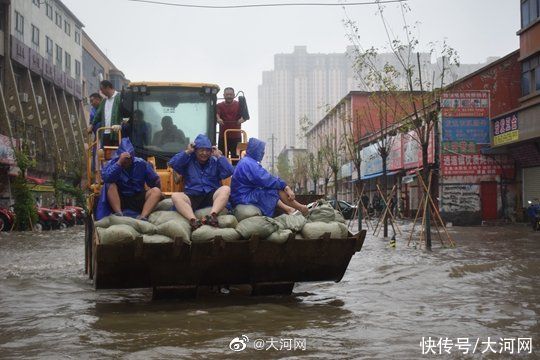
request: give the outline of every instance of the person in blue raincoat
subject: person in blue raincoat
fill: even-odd
[[[153,168],[152,165],[143,159],[135,157],[134,148],[129,138],[123,138],[115,156],[104,166],[101,172],[104,185],[101,192],[96,211],[96,218],[98,220],[113,213],[120,216],[127,215],[137,215],[137,219],[147,220],[148,216],[162,198],[160,178]],[[145,190],[145,183],[150,188]]]
[[[265,142],[255,138],[250,138],[248,143],[246,155],[238,163],[232,177],[231,188],[231,201],[234,206],[241,204],[247,204],[257,206],[265,216],[273,216],[276,206],[280,207],[287,213],[291,213],[297,210],[307,215],[308,209],[305,205],[298,203],[295,199],[295,195],[291,188],[281,179],[269,173],[260,163],[264,156]]]
[[[200,133],[193,143],[188,145],[187,149],[175,155],[168,163],[176,172],[183,176],[184,182],[184,192],[173,193],[171,197],[176,210],[189,221],[193,229],[200,227],[203,222],[212,226],[218,227],[217,214],[224,209],[228,202],[230,194],[230,186],[221,185],[220,181],[232,175],[233,168],[221,151],[212,145],[208,137]],[[194,216],[194,211],[206,207],[211,207],[211,214],[201,221]]]

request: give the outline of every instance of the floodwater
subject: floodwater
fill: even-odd
[[[0,358],[101,358],[149,359],[178,358],[200,359],[213,358],[336,358],[357,359],[480,358],[497,359],[513,357],[508,347],[498,355],[491,351],[501,351],[500,339],[515,338],[514,354],[518,352],[517,338],[531,338],[532,352],[521,349],[519,358],[539,358],[540,324],[540,233],[534,233],[524,226],[502,227],[452,228],[451,233],[458,246],[454,249],[435,248],[432,254],[406,247],[406,240],[398,238],[397,249],[389,248],[387,240],[368,236],[362,250],[353,257],[345,276],[340,283],[309,283],[296,285],[292,297],[252,297],[211,293],[190,301],[152,301],[148,290],[117,290],[95,291],[83,271],[83,228],[79,227],[53,232],[0,234]],[[232,338],[248,337],[245,350],[235,353],[229,348]],[[446,348],[421,347],[446,338]],[[469,355],[464,355],[465,347],[457,348],[458,337],[469,344]],[[262,350],[255,350],[255,339]],[[488,346],[488,336],[495,344]]]

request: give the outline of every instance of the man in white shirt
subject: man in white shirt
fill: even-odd
[[[94,117],[94,123],[101,122],[101,126],[112,127],[116,130],[122,129],[123,137],[128,135],[125,131],[127,127],[122,123],[122,117],[124,112],[121,107],[121,98],[111,82],[107,80],[103,80],[100,84],[100,91],[105,97],[98,108]],[[118,145],[119,139],[115,132],[107,129],[104,133],[102,140],[102,144],[106,146],[113,146]]]

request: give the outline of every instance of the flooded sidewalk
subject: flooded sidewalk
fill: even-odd
[[[432,358],[507,358],[512,356],[505,352],[495,355],[504,344],[501,339],[515,338],[517,351],[517,338],[532,339],[531,354],[522,349],[520,358],[538,358],[540,299],[540,232],[534,233],[527,226],[514,225],[501,227],[451,227],[449,231],[457,246],[443,249],[435,236],[431,253],[406,246],[408,236],[397,237],[396,249],[388,246],[389,239],[375,238],[369,231],[362,251],[354,255],[342,281],[338,283],[309,283],[297,284],[291,297],[248,297],[232,292],[231,296],[212,292],[191,301],[152,301],[149,289],[95,291],[83,271],[84,257],[83,228],[77,227],[55,232],[0,234],[0,358],[109,358],[145,359],[180,358],[284,358],[289,357],[365,359],[419,359],[431,341],[444,341],[445,347],[427,348]],[[471,344],[465,356],[463,348],[457,346],[458,338]],[[229,348],[235,343],[246,344],[245,350],[235,352]]]

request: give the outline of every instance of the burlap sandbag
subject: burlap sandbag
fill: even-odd
[[[149,219],[150,223],[154,224],[154,225],[158,226],[162,224],[171,220],[176,220],[180,221],[184,220],[187,221],[184,217],[177,212],[175,211],[157,211],[150,214]]]
[[[234,229],[230,228],[218,228],[207,225],[203,225],[192,233],[191,240],[194,243],[201,242],[205,242],[209,241],[213,239],[217,236],[221,236],[225,241],[232,241],[239,240],[240,236],[238,232]]]
[[[194,212],[195,216],[197,219],[201,219],[211,214],[211,207],[207,207],[198,210]],[[218,215],[226,215],[228,214],[228,210],[226,208],[221,211],[220,211]]]
[[[342,223],[346,223],[346,221],[342,214],[337,210],[335,210],[335,221],[338,222]]]
[[[153,210],[154,211],[168,211],[172,209],[173,203],[171,198],[167,198],[159,202]]]
[[[102,220],[96,221],[94,223],[94,225],[97,229],[97,227],[102,228],[107,228],[111,225],[110,220],[111,216],[108,216],[101,219]]]
[[[268,217],[262,216],[253,216],[240,221],[236,229],[241,236],[245,239],[248,239],[255,235],[262,239],[268,238],[271,234],[279,229],[278,223],[273,219]]]
[[[266,237],[266,241],[268,241],[276,243],[285,243],[293,232],[289,229],[284,229],[286,230],[279,230],[273,233],[267,238]]]
[[[310,209],[307,218],[308,222],[330,222],[335,221],[335,212],[333,207],[327,202],[324,202],[314,208]]]
[[[173,239],[169,237],[157,234],[153,235],[143,235],[143,243],[152,244],[159,244],[172,243]]]
[[[170,220],[157,226],[157,234],[168,237],[173,239],[177,237],[181,238],[184,242],[189,243],[191,235],[191,227],[188,221],[182,217],[182,219]]]
[[[347,225],[343,223],[338,222],[338,226],[340,227],[341,231],[341,237],[343,238],[347,238],[349,235],[349,233]]]
[[[100,240],[101,244],[123,244],[132,242],[140,235],[135,229],[128,225],[112,225],[107,228],[97,228],[96,230]]]
[[[318,239],[326,233],[330,233],[331,238],[343,238],[343,228],[339,225],[344,225],[337,222],[309,222],[305,224],[301,232],[303,237],[307,239]]]
[[[275,219],[280,227],[280,229],[288,229],[294,232],[300,232],[303,227],[307,221],[305,217],[301,213],[297,213],[293,215],[284,214],[277,217]]]
[[[261,210],[257,207],[253,205],[246,205],[240,204],[235,207],[235,208],[233,212],[235,217],[237,218],[239,222],[247,218],[255,216],[261,216],[262,214]]]
[[[219,215],[218,218],[219,227],[222,228],[234,228],[238,225],[238,221],[234,215]]]
[[[151,235],[156,233],[156,226],[153,224],[147,221],[138,220],[130,217],[124,216],[118,216],[112,215],[110,218],[111,225],[128,225],[135,229],[135,230],[141,234],[146,234]]]

